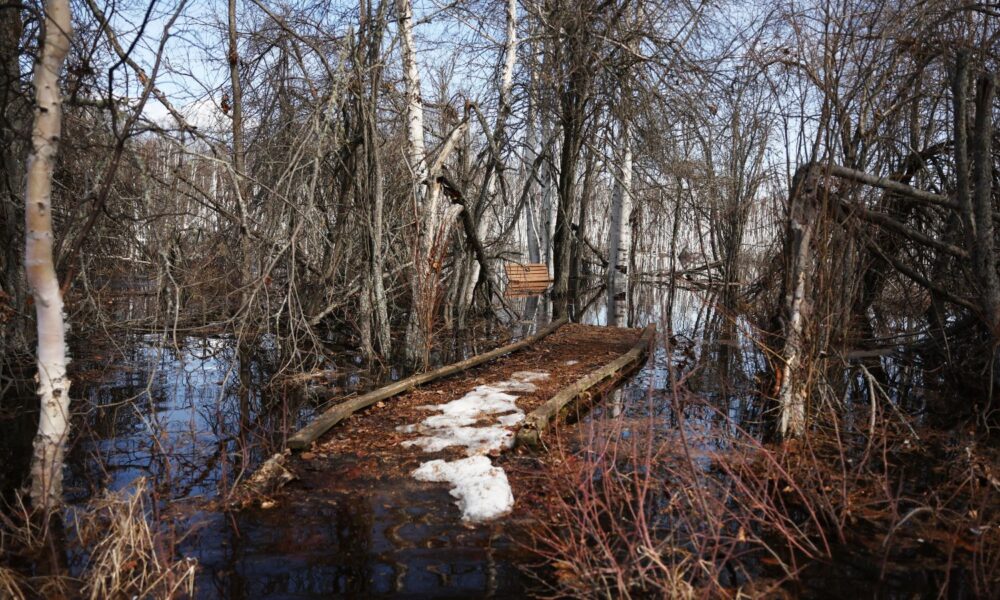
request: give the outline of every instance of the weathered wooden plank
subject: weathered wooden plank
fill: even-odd
[[[505,265],[505,271],[510,282],[513,285],[529,283],[551,283],[547,266],[544,264],[529,264],[509,263]]]
[[[559,392],[539,408],[527,415],[516,435],[515,444],[537,448],[541,442],[541,434],[560,414],[566,406],[602,382],[613,377],[644,359],[655,336],[655,324],[650,324],[645,328],[636,344],[627,352],[610,363],[585,376]]]
[[[301,450],[309,447],[311,443],[317,439],[332,427],[352,414],[375,403],[411,390],[421,385],[443,377],[455,374],[499,357],[525,348],[550,334],[568,321],[564,318],[554,322],[534,335],[519,341],[450,365],[445,366],[430,372],[415,375],[336,405],[321,414],[287,440],[286,445],[290,450]]]

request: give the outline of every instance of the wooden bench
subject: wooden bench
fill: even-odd
[[[532,264],[506,263],[505,268],[509,283],[513,286],[527,288],[546,288],[552,283],[546,264]]]

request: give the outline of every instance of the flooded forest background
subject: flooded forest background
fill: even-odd
[[[802,596],[995,597],[1000,575],[1000,453],[995,386],[1000,382],[1000,278],[995,227],[1000,199],[997,79],[1000,72],[1000,9],[989,3],[901,0],[495,0],[369,0],[338,2],[29,0],[0,7],[0,597],[300,597],[329,595],[640,597]],[[339,399],[520,339],[559,318],[607,327],[658,327],[648,363],[570,427],[558,429],[542,454],[505,457],[519,496],[513,515],[497,523],[467,528],[446,511],[448,495],[400,486],[390,496],[372,497],[357,455],[340,457],[341,483],[317,514],[239,504],[239,486],[304,423]],[[46,365],[53,303],[35,282],[37,240],[49,240],[68,353],[68,413],[59,435],[41,435],[60,415]],[[518,290],[505,269],[516,262],[546,264],[552,287]],[[51,192],[35,203],[40,163],[50,164]],[[51,237],[38,234],[38,215],[51,218]]]

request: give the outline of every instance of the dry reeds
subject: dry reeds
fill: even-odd
[[[16,566],[0,563],[0,597],[15,599],[58,596],[87,598],[93,600],[125,598],[166,599],[193,597],[197,562],[192,559],[177,559],[175,549],[178,540],[170,526],[153,516],[154,501],[144,478],[139,478],[129,490],[108,491],[80,508],[72,510],[68,535],[58,543],[43,534],[44,529],[29,518],[17,521],[4,517],[0,525],[0,554],[8,558],[21,556],[28,562],[41,552],[57,552],[66,555],[82,556],[80,564],[51,569],[47,572],[30,576],[21,573]]]
[[[832,407],[835,397],[820,398],[814,426],[803,439],[780,445],[763,444],[703,398],[676,387],[673,396],[675,423],[669,426],[655,418],[603,417],[589,424],[578,449],[556,438],[534,490],[539,495],[529,530],[530,549],[550,567],[544,581],[555,596],[586,598],[775,596],[795,585],[808,585],[808,570],[852,557],[849,563],[866,567],[852,575],[867,584],[918,580],[946,596],[953,587],[983,598],[1000,583],[1000,500],[1000,453],[989,441],[919,427],[873,387],[870,401]]]
[[[76,520],[79,539],[89,548],[89,560],[86,566],[82,595],[93,600],[118,597],[171,598],[193,595],[196,564],[192,559],[176,560],[173,552],[176,541],[171,530],[150,519],[151,503],[145,479],[139,478],[131,492],[107,492],[89,505],[88,510],[78,515]]]

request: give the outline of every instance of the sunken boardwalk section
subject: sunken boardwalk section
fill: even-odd
[[[421,437],[419,433],[405,433],[406,427],[438,413],[422,407],[456,401],[480,386],[516,379],[519,372],[548,372],[548,378],[531,380],[535,389],[517,393],[516,406],[527,415],[578,381],[627,354],[638,342],[640,330],[565,324],[530,345],[478,365],[376,402],[343,418],[302,451],[288,457],[285,464],[295,480],[233,515],[242,542],[232,547],[245,571],[248,598],[266,595],[301,598],[340,596],[367,597],[524,597],[524,591],[534,583],[518,568],[530,560],[514,540],[518,520],[523,519],[516,494],[511,512],[480,524],[466,521],[447,484],[416,480],[412,473],[430,459],[457,460],[466,456],[465,447],[449,447],[435,453],[403,442]],[[505,469],[520,451],[489,458]]]

